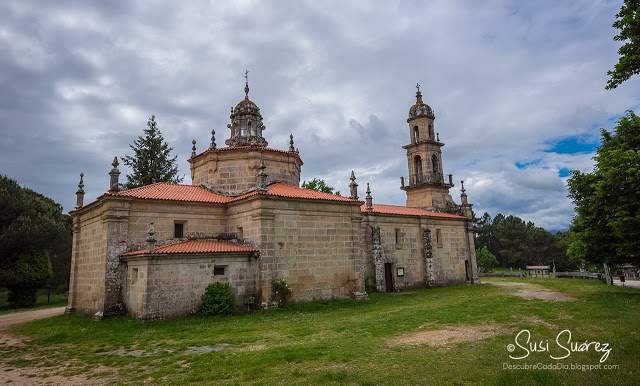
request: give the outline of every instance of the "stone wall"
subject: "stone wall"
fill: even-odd
[[[223,149],[207,152],[191,160],[192,184],[209,186],[215,191],[224,193],[237,194],[245,192],[256,187],[258,169],[263,160],[266,167],[267,184],[274,182],[283,182],[293,185],[298,186],[300,182],[300,173],[302,162],[296,153],[275,151],[257,148],[249,150],[238,151]]]
[[[214,282],[224,282],[230,284],[234,296],[236,308],[243,309],[256,292],[257,265],[256,258],[247,254],[230,254],[188,255],[171,255],[130,257],[124,262],[127,281],[124,292],[128,313],[142,319],[168,319],[195,313],[199,310],[202,296],[207,286]],[[215,266],[224,267],[224,275],[214,275]]]
[[[362,262],[360,243],[360,218],[359,203],[340,203],[285,199],[277,199],[267,196],[259,196],[254,199],[230,205],[228,212],[230,228],[243,223],[244,239],[257,245],[261,252],[259,280],[259,291],[262,303],[268,304],[271,299],[271,281],[275,278],[283,278],[292,287],[292,301],[351,297],[355,292],[364,291],[361,268]]]
[[[103,311],[105,289],[104,284],[106,261],[107,239],[106,227],[103,220],[104,206],[99,205],[86,212],[74,217],[74,243],[72,249],[72,260],[69,301],[69,309],[91,314]]]
[[[475,265],[475,254],[470,256],[465,221],[453,219],[437,219],[374,214],[366,214],[363,219],[362,232],[365,238],[363,246],[366,256],[366,274],[367,286],[379,290],[385,290],[385,286],[379,282],[384,272],[384,267],[377,266],[374,246],[371,237],[373,228],[378,227],[383,251],[383,258],[381,263],[391,263],[395,290],[401,290],[416,287],[424,287],[428,283],[426,258],[424,248],[423,231],[429,229],[432,243],[432,261],[433,285],[466,282],[465,260],[473,259],[471,264]],[[398,276],[397,268],[403,268],[404,276]],[[437,239],[439,234],[439,243]]]

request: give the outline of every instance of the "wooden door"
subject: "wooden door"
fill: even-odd
[[[385,263],[384,267],[385,269],[385,288],[386,292],[394,292],[393,277],[392,263]]]

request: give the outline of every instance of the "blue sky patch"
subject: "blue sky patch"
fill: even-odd
[[[564,177],[568,177],[571,173],[571,170],[568,168],[561,168],[558,172],[559,177],[564,178]]]
[[[547,142],[548,148],[544,151],[562,154],[567,154],[588,153],[595,152],[595,151],[599,145],[599,141],[595,142],[590,138],[587,141],[585,137],[574,136],[569,136],[553,142]]]
[[[522,162],[516,162],[515,165],[518,169],[522,170],[527,168],[531,166],[535,166],[539,164],[543,160],[539,159],[535,159],[535,160],[526,161]]]

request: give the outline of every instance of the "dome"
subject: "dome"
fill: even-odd
[[[233,115],[244,115],[248,114],[253,115],[260,115],[260,110],[258,106],[251,100],[247,96],[246,98],[237,103],[233,110]]]
[[[426,117],[430,119],[435,119],[434,113],[431,107],[422,101],[422,95],[418,87],[416,95],[416,103],[410,108],[408,121],[417,118],[422,117]]]

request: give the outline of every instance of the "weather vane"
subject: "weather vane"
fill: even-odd
[[[416,84],[417,91],[420,91],[420,85],[421,84],[417,83]]]

